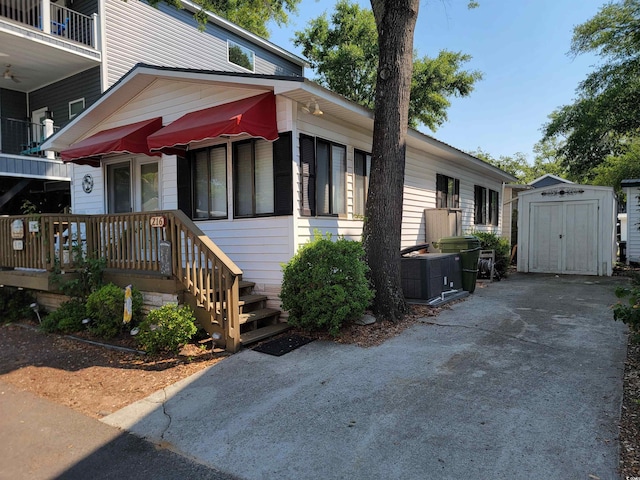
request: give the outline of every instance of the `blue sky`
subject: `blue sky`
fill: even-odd
[[[550,113],[559,106],[573,102],[577,85],[596,64],[598,59],[592,55],[573,58],[568,55],[573,27],[593,17],[606,1],[598,0],[480,0],[480,8],[467,10],[467,0],[422,0],[414,40],[414,47],[420,55],[434,56],[443,49],[466,53],[474,57],[467,64],[467,69],[482,71],[484,77],[468,98],[453,98],[448,114],[449,120],[435,132],[425,131],[440,140],[466,151],[472,151],[480,148],[495,157],[522,152],[533,162],[533,147],[541,138],[541,128]],[[290,25],[283,29],[272,25],[270,41],[300,56],[300,50],[292,45],[293,32],[304,29],[310,19],[326,11],[330,14],[336,1],[301,0],[298,15],[291,15]],[[360,5],[370,8],[369,1],[359,0]],[[313,77],[313,71],[307,70],[307,77]]]

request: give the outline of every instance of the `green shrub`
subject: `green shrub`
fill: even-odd
[[[85,305],[80,299],[72,299],[62,303],[59,308],[45,316],[42,321],[40,328],[44,331],[50,333],[71,333],[79,331],[85,328],[81,321],[87,317]]]
[[[640,277],[636,274],[631,276],[631,287],[617,287],[615,291],[616,297],[623,299],[627,299],[626,303],[619,302],[613,305],[614,320],[621,321],[629,326],[630,330],[637,336],[640,332]]]
[[[325,330],[336,336],[343,324],[361,317],[375,295],[366,277],[369,268],[364,261],[364,251],[361,243],[340,238],[334,242],[329,234],[325,237],[315,231],[315,238],[301,247],[294,257],[283,268],[283,280],[281,292],[282,306],[289,314],[289,324],[310,330]]]
[[[36,300],[31,292],[13,287],[0,287],[0,323],[5,323],[17,321],[25,319],[29,319],[34,317],[34,313],[30,306]]]
[[[89,295],[86,304],[87,315],[91,320],[88,326],[90,332],[99,337],[108,339],[118,335],[124,327],[123,320],[125,294],[124,289],[112,284],[107,284]],[[132,290],[132,316],[131,325],[137,324],[142,316],[142,309],[143,301],[142,294],[134,287]]]
[[[86,300],[89,295],[103,286],[103,275],[106,264],[106,258],[87,258],[84,253],[81,245],[75,244],[72,249],[76,275],[74,275],[70,281],[68,276],[63,275],[61,269],[59,260],[57,258],[54,263],[54,269],[50,276],[52,283],[58,286],[61,292],[70,297]]]
[[[140,325],[140,330],[136,338],[143,349],[150,353],[155,353],[160,351],[175,352],[183,345],[187,343],[196,334],[197,330],[195,323],[195,318],[191,309],[187,306],[180,306],[173,304],[167,304],[158,309],[150,311],[147,316]]]
[[[501,278],[506,275],[509,266],[510,258],[510,244],[508,240],[497,235],[495,233],[489,232],[474,231],[472,234],[479,239],[483,250],[495,250],[495,264],[494,268]]]

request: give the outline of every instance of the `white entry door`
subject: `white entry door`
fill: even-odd
[[[530,204],[529,263],[530,272],[569,274],[597,275],[598,271],[598,201],[594,200],[584,201],[546,202],[534,203]]]

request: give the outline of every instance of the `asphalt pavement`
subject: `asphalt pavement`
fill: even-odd
[[[199,479],[210,480],[234,480],[232,476],[223,474],[194,460],[173,452],[167,446],[155,445],[136,436],[107,425],[64,406],[49,401],[0,381],[0,480],[43,480],[47,479],[86,480],[164,479],[169,480]]]
[[[565,479],[618,479],[618,420],[620,414],[627,328],[613,320],[610,305],[615,302],[614,288],[625,280],[618,278],[518,274],[487,286],[435,317],[430,317],[378,347],[367,348],[316,341],[278,358],[247,349],[196,375],[104,418],[104,422],[215,469],[245,479]],[[81,460],[70,471],[78,470]]]

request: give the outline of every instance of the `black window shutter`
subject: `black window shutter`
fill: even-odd
[[[446,207],[446,177],[440,174],[436,174],[436,208],[442,208]]]
[[[279,133],[279,138],[273,144],[275,205],[275,215],[291,215],[293,212],[293,193],[292,158],[292,136],[290,131],[285,133]]]
[[[316,169],[315,146],[315,142],[313,137],[302,134],[300,137],[300,150],[302,182],[302,215],[315,216],[316,212],[315,185]]]
[[[192,203],[192,176],[191,172],[192,168],[192,163],[190,158],[178,157],[177,160],[177,177],[178,199],[178,208],[186,214],[189,218],[193,218]]]
[[[454,190],[455,190],[453,198],[453,208],[459,208],[460,206],[460,183],[459,179],[454,179]]]
[[[481,189],[483,188],[475,184],[474,189],[474,203],[475,215],[474,221],[475,225],[480,225],[482,222],[482,196]]]

